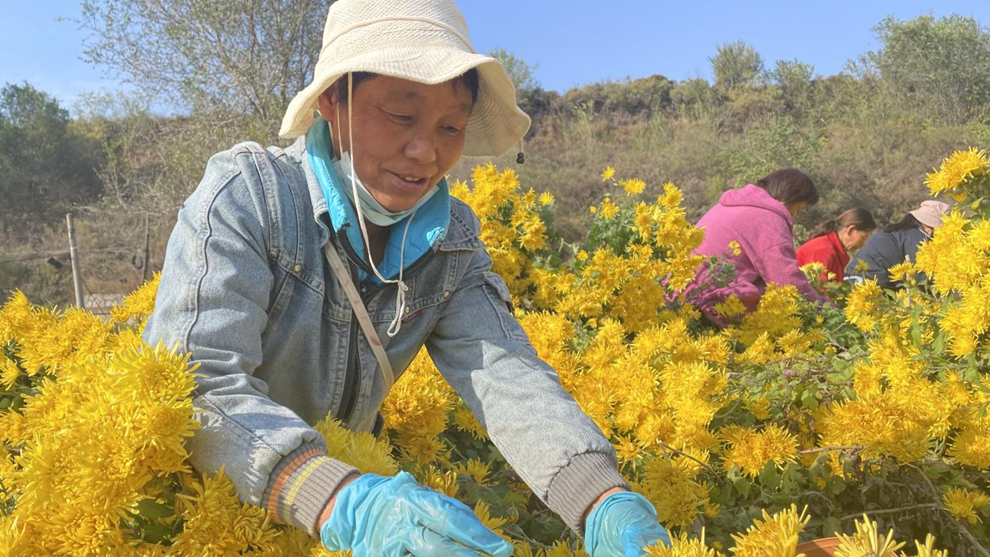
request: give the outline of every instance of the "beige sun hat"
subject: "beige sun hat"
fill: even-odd
[[[464,156],[499,156],[520,141],[529,128],[531,120],[516,104],[515,89],[504,68],[496,59],[476,53],[469,39],[466,21],[452,0],[337,0],[329,9],[323,37],[323,45],[316,65],[312,82],[292,99],[283,118],[280,135],[286,139],[305,135],[313,121],[318,97],[339,78],[350,72],[369,72],[427,84],[436,84],[450,80],[476,67],[479,78],[478,96],[466,129]]]
[[[911,215],[922,224],[932,228],[938,228],[943,223],[943,218],[949,214],[951,207],[948,203],[936,200],[926,200],[921,202],[920,207],[910,212]]]

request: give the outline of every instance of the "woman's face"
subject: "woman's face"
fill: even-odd
[[[840,239],[847,251],[854,251],[859,249],[865,244],[872,234],[873,230],[867,231],[857,230],[854,226],[850,225],[844,229],[840,235]]]
[[[354,86],[352,111],[354,149],[350,146],[346,97],[346,90],[338,107],[337,96],[332,87],[319,96],[318,107],[323,119],[330,122],[338,156],[341,147],[352,154],[355,171],[375,199],[390,211],[402,211],[410,208],[452,168],[463,152],[466,128],[473,104],[471,91],[463,84],[452,81],[434,85],[427,85],[387,76],[374,76]]]
[[[803,201],[799,202],[794,202],[784,205],[792,217],[792,219],[796,217],[802,211],[807,208],[808,204],[808,203]]]

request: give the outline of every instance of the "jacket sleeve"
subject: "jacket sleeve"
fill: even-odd
[[[754,267],[766,283],[772,283],[780,285],[794,285],[799,292],[811,301],[822,302],[829,301],[812,287],[804,274],[799,268],[794,248],[792,242],[788,240],[777,244],[765,249],[753,258]]]
[[[539,358],[524,331],[509,310],[509,292],[503,280],[490,270],[491,260],[485,250],[477,250],[461,283],[450,296],[439,322],[427,342],[427,347],[437,367],[470,408],[507,461],[538,496],[574,530],[581,534],[583,514],[599,495],[614,487],[629,487],[618,471],[613,447],[601,431],[563,388],[555,371]]]
[[[261,170],[268,157],[262,149],[235,149],[212,157],[202,182],[182,208],[169,241],[154,312],[144,331],[144,340],[152,345],[161,342],[192,354],[191,361],[197,365],[196,416],[202,426],[188,442],[191,465],[201,473],[212,473],[223,466],[243,501],[269,508],[279,522],[291,523],[313,533],[316,519],[338,482],[355,470],[327,457],[323,437],[289,409],[269,399],[267,383],[252,375],[263,359],[263,336],[274,278],[269,260],[269,219]],[[288,499],[282,488],[299,480],[305,471],[310,487],[294,490],[295,497]]]

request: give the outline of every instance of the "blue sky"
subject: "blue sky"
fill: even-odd
[[[848,59],[878,47],[871,28],[889,14],[904,20],[923,14],[941,16],[955,13],[974,17],[984,25],[990,25],[990,2],[951,0],[870,0],[738,2],[647,0],[575,0],[568,2],[541,0],[459,0],[479,52],[502,47],[537,67],[535,75],[544,88],[562,91],[575,85],[604,80],[642,77],[657,73],[676,79],[711,76],[708,60],[718,45],[742,39],[756,48],[770,67],[777,59],[796,59],[813,64],[821,76],[840,72]],[[78,16],[79,0],[0,0],[0,83],[27,81],[70,106],[81,93],[122,87],[116,80],[106,77],[103,70],[82,62],[83,33],[72,22],[56,20]]]

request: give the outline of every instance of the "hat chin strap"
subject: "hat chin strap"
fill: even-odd
[[[403,231],[400,247],[399,274],[397,280],[390,280],[383,277],[375,265],[374,258],[371,254],[370,240],[362,210],[362,205],[358,191],[356,175],[356,157],[354,152],[352,107],[353,103],[353,74],[348,71],[348,100],[347,104],[349,136],[349,148],[352,160],[351,169],[351,184],[354,204],[356,209],[359,225],[368,255],[368,259],[371,268],[376,277],[384,284],[397,284],[395,315],[387,330],[388,337],[395,337],[401,329],[401,320],[406,307],[406,293],[409,289],[403,280],[404,264],[404,252],[408,230],[415,216],[416,210],[409,216]],[[339,133],[339,102],[338,107],[338,135]]]

